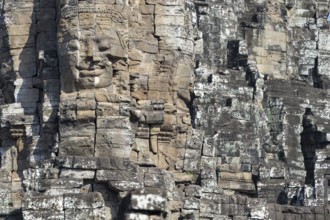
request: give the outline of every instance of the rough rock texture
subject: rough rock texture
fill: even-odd
[[[90,220],[113,219],[139,220],[182,219],[219,219],[330,220],[330,23],[327,19],[330,3],[326,0],[206,0],[202,1],[182,0],[1,0],[0,35],[0,219],[51,220],[86,219]]]

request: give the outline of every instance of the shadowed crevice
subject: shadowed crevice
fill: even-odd
[[[316,149],[324,149],[328,143],[324,140],[326,140],[326,133],[319,131],[315,122],[314,116],[311,108],[306,108],[305,113],[303,117],[303,124],[302,122],[303,130],[301,134],[300,133],[301,139],[301,148],[304,158],[304,163],[306,171],[305,184],[315,186],[315,176],[314,171],[315,173],[316,153]]]

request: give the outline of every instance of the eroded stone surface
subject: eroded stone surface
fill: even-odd
[[[330,214],[329,128],[330,36],[328,16],[330,2],[323,0],[234,1],[150,0],[5,0],[0,2],[0,63],[0,219],[150,219],[327,219]]]

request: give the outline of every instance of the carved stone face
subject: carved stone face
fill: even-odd
[[[114,5],[106,4],[106,0],[101,3],[94,3],[90,1],[64,0],[61,4],[61,18],[59,23],[58,36],[58,42],[61,77],[61,87],[64,92],[72,92],[84,89],[103,88],[110,88],[112,81],[112,61],[117,61],[123,59],[127,56],[126,42],[125,39],[128,31],[127,10],[126,6]]]

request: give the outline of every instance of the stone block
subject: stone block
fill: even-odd
[[[187,197],[193,197],[200,198],[202,194],[201,187],[202,186],[196,185],[190,185],[186,187],[185,188],[185,193]]]
[[[148,193],[148,191],[137,191],[139,192],[134,192],[131,194],[130,205],[133,210],[150,211],[165,211],[166,209],[166,198],[163,197],[159,195],[155,194]]]
[[[62,178],[64,179],[41,179],[36,182],[37,188],[36,186],[36,190],[41,191],[45,191],[49,189],[57,189],[74,188],[78,188],[82,186],[83,184],[83,183],[82,179]]]
[[[96,117],[95,112],[95,110],[79,110],[75,113],[77,113],[77,120],[79,123],[84,122],[94,122]]]
[[[65,219],[73,219],[90,220],[106,220],[105,216],[105,212],[104,208],[99,208],[95,209],[69,209],[65,210]]]
[[[215,169],[216,167],[216,159],[214,157],[210,157],[202,156],[201,159],[201,166],[204,168],[208,168]]]
[[[328,219],[328,214],[327,216],[324,214],[315,214],[315,219],[320,220],[326,220],[327,217]]]
[[[165,155],[168,159],[170,159],[174,161],[176,161],[179,155],[178,156],[178,151],[175,147],[168,143],[164,142],[161,142],[159,141],[160,137],[158,140],[157,148],[158,146],[158,151]],[[153,153],[157,153],[157,151],[156,150],[152,148]],[[151,147],[154,147],[152,144]]]
[[[183,15],[183,8],[182,6],[178,6],[172,5],[174,6],[159,5],[159,4],[155,6],[155,14],[157,15],[174,16],[178,16]],[[170,0],[172,1],[174,0]]]
[[[169,0],[165,2],[160,0],[146,0],[146,3],[152,5],[161,4],[159,5],[171,6],[182,5],[182,1],[178,0]]]
[[[52,79],[59,79],[60,76],[58,67],[45,67],[43,70],[43,77],[45,80]]]
[[[104,206],[104,200],[101,194],[97,192],[89,192],[91,193],[73,194],[65,194],[64,197],[64,209],[93,209],[100,208]]]
[[[14,114],[19,114],[34,115],[34,114],[36,111],[36,106],[35,104],[23,107],[21,103],[11,103],[13,104],[3,105],[0,107],[2,116],[3,115]]]
[[[105,91],[101,91],[95,91],[95,98],[98,103],[103,103],[101,104],[108,103],[132,103],[132,99],[128,96],[115,94],[112,94]]]
[[[60,177],[68,178],[83,179],[94,179],[95,175],[95,171],[94,170],[90,170],[74,169],[61,169]]]
[[[54,211],[62,211],[63,209],[63,196],[38,196],[34,197],[30,196],[26,196],[23,201],[22,207],[23,211],[30,210],[47,210],[51,209]]]
[[[12,49],[16,49],[16,48],[20,49],[24,47],[28,47],[33,45],[35,43],[35,39],[30,37],[27,35],[23,35],[19,36],[12,36],[8,39],[8,43],[11,47]],[[30,74],[34,75],[33,73]]]
[[[69,189],[67,188],[65,189],[49,189],[44,192],[44,195],[51,196],[57,196],[61,195],[61,196],[65,194],[71,193],[76,194],[82,193],[82,190],[78,188]]]
[[[137,179],[137,174],[126,171],[120,170],[97,170],[96,173],[96,180],[99,181],[120,181],[124,180],[131,181],[136,181]]]
[[[256,190],[254,184],[252,183],[246,183],[242,182],[230,181],[221,180],[219,183],[220,186],[225,189],[229,189],[236,190],[244,192],[254,191]]]
[[[55,20],[56,18],[56,12],[55,8],[45,8],[41,11],[43,12],[39,12],[35,15],[37,16],[37,20]]]
[[[119,170],[128,171],[133,173],[137,173],[137,165],[136,165],[132,162],[131,161],[119,158],[107,157],[98,157],[99,161],[99,168],[102,169],[109,170],[107,169],[114,170]]]
[[[72,136],[74,137],[69,137],[61,138],[60,145],[60,152],[64,152],[59,154],[64,155],[62,156],[70,155],[74,156],[75,155],[79,155],[84,156],[84,155],[88,156],[92,156],[94,152],[94,138],[93,136],[87,137],[76,137]],[[80,153],[79,153],[80,151],[85,152],[87,153],[83,155]],[[73,153],[72,151],[68,149],[72,149]]]
[[[224,172],[220,172],[219,179],[219,181],[227,180],[232,181],[237,181],[249,183],[252,183],[252,173],[244,172],[238,173]]]
[[[60,137],[63,138],[82,137],[94,137],[95,133],[95,124],[93,123],[61,123],[60,126]]]
[[[36,66],[29,63],[25,64],[27,63],[22,63],[19,65],[15,65],[13,66],[13,70],[22,77],[33,77],[35,75],[36,71]],[[32,98],[33,97],[29,98],[32,99]]]
[[[138,189],[142,187],[142,184],[138,182],[134,181],[121,180],[119,181],[109,181],[108,184],[110,188],[115,190],[118,191],[130,191]]]
[[[77,110],[95,110],[96,108],[96,103],[95,98],[93,93],[89,94],[89,93],[80,92],[78,95],[78,99],[76,100]]]
[[[204,179],[211,179],[215,180],[217,179],[217,175],[215,167],[212,168],[208,167],[202,167],[201,170],[201,178]]]
[[[15,96],[16,102],[27,103],[34,103],[38,102],[39,98],[39,90],[34,88],[23,88],[18,91],[15,91]]]
[[[201,183],[202,191],[205,192],[213,192],[213,188],[217,186],[218,185],[216,180],[212,179],[203,179],[202,181],[201,179]]]
[[[186,26],[172,25],[166,24],[168,25],[160,25],[156,26],[156,28],[155,32],[156,36],[165,37],[170,37],[177,36],[178,38],[183,36],[187,36],[189,31],[187,27]]]
[[[247,220],[250,219],[246,216],[234,216],[233,220]]]
[[[72,168],[79,169],[98,169],[99,167],[99,158],[93,157],[88,157],[78,156],[74,156],[73,159]]]
[[[272,167],[270,171],[270,178],[277,178],[275,179],[283,178],[284,180],[285,176],[285,170],[281,167]]]
[[[158,46],[158,42],[154,40],[157,40],[155,39],[148,39],[148,41],[146,40],[137,40],[132,43],[136,49],[140,50],[146,53],[154,54],[158,53],[159,49]]]
[[[222,210],[217,210],[218,208],[218,204],[217,206],[216,201],[212,201],[204,199],[203,199],[201,200],[200,201],[200,212],[203,213],[217,213]]]
[[[313,212],[316,214],[322,214],[326,212],[324,207],[322,206],[316,206],[312,208]]]
[[[133,144],[134,133],[130,130],[112,129],[98,129],[96,137],[95,154],[97,156],[106,156],[106,155],[114,157],[125,158],[129,158],[130,152],[130,148],[131,144]]]
[[[194,209],[192,210],[186,209],[182,209],[181,216],[184,216],[184,218],[193,220],[197,220],[201,219],[199,217],[199,211]]]
[[[0,203],[0,211],[1,215],[6,215],[10,213],[10,204],[12,203],[11,192],[10,185],[8,184],[3,184],[2,182],[0,191],[0,195],[2,199],[2,201]]]
[[[129,145],[133,143],[134,134],[131,130],[123,129],[99,129],[97,130],[96,141],[96,145],[106,145],[111,146],[112,144],[125,145]]]
[[[320,53],[319,56],[318,71],[319,75],[322,75],[329,76],[330,74],[329,70],[330,66],[329,62],[328,61],[330,58],[330,53]]]
[[[100,129],[130,129],[130,122],[128,117],[122,116],[109,116],[105,117],[97,117],[97,128]]]
[[[65,168],[72,168],[73,164],[73,156],[69,156],[63,155],[64,156],[60,156],[56,157],[55,161],[55,165],[56,165],[60,168],[64,167]]]
[[[37,24],[36,25],[36,31],[40,33],[41,32],[49,32],[56,31],[56,23],[55,19],[53,20],[38,20]]]
[[[149,214],[133,213],[126,213],[125,216],[125,220],[150,220],[149,216],[150,216]]]
[[[64,213],[64,211],[47,210],[45,211],[29,210],[25,210],[27,211],[23,211],[23,218],[26,220],[65,220]]]
[[[315,217],[315,215],[313,214],[305,214],[305,220],[316,220]]]
[[[180,173],[174,172],[176,173],[173,173],[175,183],[176,182],[193,182],[194,176],[190,173],[186,174],[188,173]]]
[[[185,17],[183,14],[181,15],[170,16],[166,15],[159,15],[155,16],[155,25],[173,24],[180,25],[185,25]],[[158,10],[159,12],[159,9]]]
[[[200,207],[200,202],[198,198],[192,197],[188,197],[184,199],[184,201],[183,208],[186,209],[192,210],[197,209],[201,208]]]
[[[7,27],[8,35],[11,36],[18,36],[31,35],[35,35],[36,31],[36,27],[35,25],[25,24],[13,24]]]
[[[106,156],[118,158],[123,159],[129,159],[131,151],[131,149],[129,145],[125,145],[115,144],[115,145],[101,144],[97,143],[95,149],[95,156],[99,157],[100,156]]]
[[[241,164],[230,164],[224,163],[226,164],[221,164],[218,166],[220,170],[220,172],[224,172],[239,173],[240,171]]]
[[[185,158],[184,161],[184,170],[190,172],[198,171],[200,168],[200,158]]]
[[[329,31],[322,30],[324,31],[320,31],[319,33],[318,48],[322,49],[320,50],[325,50],[330,51],[330,38]]]
[[[155,6],[153,5],[139,5],[139,7],[141,14],[146,15],[150,15],[154,14]]]
[[[66,146],[61,144],[63,143],[60,143],[59,154],[59,156],[71,155],[72,156],[81,156],[90,157],[94,156],[94,147],[83,146],[81,147],[77,146],[79,147],[70,146],[64,147]]]
[[[162,188],[166,188],[165,175],[159,174],[155,174],[145,173],[144,180],[144,185],[148,187]]]
[[[201,150],[191,149],[186,149],[185,153],[184,157],[185,155],[185,159],[195,159],[200,160],[201,156],[200,157]]]
[[[164,112],[162,111],[155,111],[151,112],[152,111],[145,113],[146,123],[149,124],[162,124],[164,121]]]
[[[215,153],[215,148],[213,142],[213,140],[209,138],[205,137],[204,141],[203,142],[203,153],[202,151],[203,156],[205,156],[214,157]]]
[[[204,132],[200,130],[193,130],[191,135],[189,139],[188,138],[188,142],[187,144],[188,148],[197,150],[201,150],[203,145],[204,136]]]
[[[117,103],[99,102],[98,103],[96,112],[98,117],[103,117],[120,115],[120,110],[119,112],[120,105]]]
[[[1,122],[1,126],[4,127],[8,127],[11,125],[24,125],[27,127],[33,125],[35,125],[39,123],[39,118],[35,115],[26,115],[23,113],[14,114],[10,113],[2,113],[2,116],[0,120]],[[8,110],[9,110],[13,109],[9,107],[10,105],[9,106]],[[5,109],[1,109],[2,111]]]

